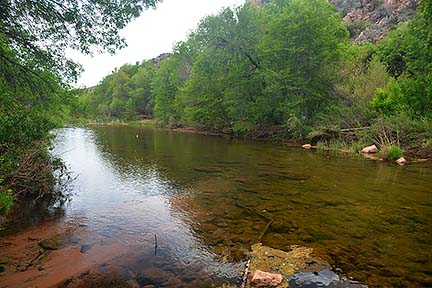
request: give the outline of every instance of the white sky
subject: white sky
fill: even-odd
[[[179,41],[186,39],[188,33],[194,29],[202,18],[208,15],[216,14],[224,7],[235,7],[243,4],[246,0],[163,0],[155,10],[151,9],[143,12],[141,16],[133,21],[124,29],[120,33],[127,41],[128,47],[120,50],[114,55],[107,54],[96,54],[92,57],[83,55],[75,51],[69,50],[67,56],[82,64],[85,71],[82,73],[80,78],[75,86],[80,87],[84,86],[89,87],[98,84],[104,77],[112,72],[115,68],[127,63],[134,63],[153,58],[165,52],[171,52],[174,44]]]

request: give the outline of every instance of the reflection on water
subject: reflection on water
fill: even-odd
[[[200,277],[208,279],[208,275],[199,275],[205,272],[212,276],[215,283],[231,282],[236,281],[241,270],[241,263],[231,263],[223,261],[203,244],[200,239],[195,236],[193,231],[180,215],[182,211],[172,210],[170,203],[171,198],[188,192],[188,190],[176,185],[161,172],[151,149],[145,145],[141,147],[136,134],[122,135],[116,135],[112,131],[102,128],[91,130],[76,128],[69,128],[58,131],[55,153],[61,156],[68,166],[78,177],[74,184],[75,195],[65,217],[76,220],[87,228],[88,242],[102,241],[106,244],[111,242],[131,247],[135,250],[133,260],[126,264],[128,271],[132,267],[137,271],[145,268],[150,269],[155,265],[160,269],[168,271],[174,274],[183,273],[182,264],[189,266],[196,275],[190,276],[189,282]],[[136,141],[141,150],[137,150],[130,147],[131,138]],[[126,141],[120,143],[114,151],[111,140]],[[157,241],[157,248],[155,252],[155,241]]]
[[[261,241],[266,246],[283,249],[294,243],[315,248],[321,255],[356,279],[375,287],[432,287],[431,237],[432,217],[432,166],[426,163],[400,167],[391,163],[375,162],[342,154],[332,155],[264,143],[218,137],[184,134],[148,128],[118,127],[95,127],[91,128],[66,128],[58,131],[55,151],[78,177],[73,188],[75,196],[65,212],[64,221],[79,223],[85,227],[84,240],[88,244],[120,245],[122,253],[117,261],[118,271],[127,275],[147,272],[151,274],[169,273],[171,287],[185,286],[202,287],[229,282],[236,282],[251,244]],[[161,285],[157,280],[142,275],[137,278],[140,285],[149,284]],[[269,219],[274,220],[270,228],[265,229]],[[155,234],[158,243],[155,251]]]

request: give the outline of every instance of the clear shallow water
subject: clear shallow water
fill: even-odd
[[[131,247],[134,256],[122,265],[125,270],[159,269],[169,272],[171,276],[193,287],[203,287],[212,283],[237,282],[250,245],[260,241],[267,246],[283,249],[293,244],[314,247],[321,256],[353,277],[373,287],[432,287],[432,165],[425,163],[400,167],[391,163],[383,163],[341,154],[327,154],[265,143],[217,137],[179,133],[148,128],[118,127],[94,127],[90,128],[67,128],[58,130],[54,153],[61,156],[73,173],[78,176],[72,187],[75,196],[65,212],[64,220],[86,225],[86,238]],[[270,229],[264,230],[269,218],[275,220]],[[157,235],[158,247],[154,254],[154,235]]]

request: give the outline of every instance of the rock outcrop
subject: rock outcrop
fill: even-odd
[[[375,42],[380,39],[384,38],[388,31],[398,23],[407,21],[415,16],[419,0],[354,0],[328,0],[334,4],[337,11],[341,13],[347,23],[347,25],[353,39],[358,42]]]

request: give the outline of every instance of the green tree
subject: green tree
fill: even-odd
[[[154,107],[154,98],[151,86],[155,75],[156,67],[150,62],[143,62],[139,67],[136,72],[131,78],[132,86],[133,87],[130,92],[130,96],[133,100],[136,105],[136,110],[139,114],[143,115],[152,116]]]
[[[390,32],[387,38],[378,44],[378,54],[387,65],[389,73],[396,79],[397,83],[393,84],[386,89],[379,92],[374,102],[375,107],[380,107],[392,103],[397,106],[402,106],[404,111],[408,111],[417,116],[427,116],[432,114],[432,17],[431,0],[422,0],[419,6],[419,13],[416,19],[408,23],[403,23],[398,26],[396,30]],[[394,109],[387,110],[385,111],[393,111]],[[395,95],[396,90],[399,92]]]
[[[295,0],[289,1],[282,0],[271,2],[264,7],[266,12],[268,27],[261,46],[262,54],[262,63],[267,68],[262,76],[267,80],[266,93],[267,97],[266,104],[274,109],[274,122],[283,123],[294,116],[302,121],[311,124],[326,107],[334,101],[334,85],[341,58],[348,44],[348,31],[342,22],[339,14],[335,13],[333,6],[324,0]]]

